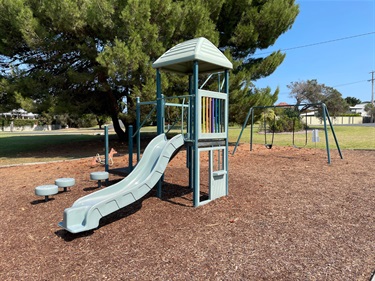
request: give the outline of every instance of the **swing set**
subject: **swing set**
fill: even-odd
[[[268,126],[271,128],[272,134],[271,143],[267,142],[267,119],[264,111],[263,116],[263,120],[264,140],[264,144],[267,149],[272,149],[274,141],[274,137],[276,129],[276,114],[274,114],[272,126]],[[297,146],[296,143],[295,137],[296,121],[296,117],[292,118],[292,146],[296,148],[301,148],[306,146],[308,142],[308,135],[307,116],[307,112],[305,109],[305,121],[304,128],[305,134],[304,145],[302,146]]]
[[[312,107],[317,108],[321,108],[323,114],[322,118],[324,127],[326,149],[327,153],[327,161],[329,165],[331,162],[327,124],[327,119],[333,136],[338,152],[341,159],[343,158],[339,145],[327,107],[324,103],[317,103],[315,104],[308,104],[286,105],[262,106],[255,106],[250,108],[244,122],[232,154],[234,155],[244,130],[246,127],[251,115],[250,140],[250,151],[252,151],[253,139],[254,117],[254,113],[255,109],[261,109],[265,110],[269,108],[298,108],[299,106],[303,106],[303,111],[304,109],[306,113],[305,136],[305,142],[304,146],[306,146],[308,137],[307,126],[307,114],[306,109]],[[268,126],[272,132],[271,142],[267,142],[267,123],[266,118],[264,113],[263,123],[264,129],[264,144],[267,149],[272,149],[274,141],[276,118],[276,113],[274,116],[272,125]],[[292,138],[292,145],[297,148],[301,148],[296,145],[295,136],[295,120],[293,117]]]

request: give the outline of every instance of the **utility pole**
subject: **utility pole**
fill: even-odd
[[[375,71],[373,71],[369,73],[373,75],[372,76],[371,80],[367,80],[372,82],[372,90],[371,103],[373,107],[371,110],[371,121],[369,122],[374,123],[374,105],[375,107],[374,100],[374,75]]]
[[[373,71],[369,73],[372,74],[372,78],[371,80],[367,80],[370,81],[372,82],[372,93],[371,98],[371,102],[374,106],[374,75],[375,71]]]

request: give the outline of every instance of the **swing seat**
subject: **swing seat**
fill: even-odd
[[[265,147],[268,149],[272,149],[272,146],[274,145],[270,144],[265,144]]]

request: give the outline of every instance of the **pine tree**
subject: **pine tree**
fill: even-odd
[[[277,51],[266,57],[255,59],[251,57],[257,49],[263,49],[275,43],[276,39],[291,27],[298,13],[298,7],[293,0],[272,0],[268,1],[254,0],[190,0],[184,1],[162,0],[99,0],[0,0],[0,71],[7,80],[13,79],[12,88],[6,86],[4,92],[1,88],[1,98],[11,100],[10,96],[16,91],[29,98],[42,104],[48,101],[49,106],[45,107],[53,113],[77,112],[111,116],[117,135],[122,139],[126,139],[126,135],[119,125],[118,119],[122,118],[126,125],[132,124],[134,120],[135,97],[139,96],[143,100],[155,100],[155,73],[151,66],[154,61],[167,50],[178,43],[193,38],[204,36],[219,47],[233,62],[235,67],[230,88],[238,100],[241,95],[245,96],[252,87],[251,81],[264,77],[272,73],[283,60],[285,55]],[[181,83],[187,79],[166,74],[163,83],[163,93],[170,94],[175,87],[183,92],[187,89]],[[10,72],[13,67],[20,70],[16,77],[11,77]],[[124,97],[127,101],[127,114],[122,114]]]

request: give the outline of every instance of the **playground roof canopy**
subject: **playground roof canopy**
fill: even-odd
[[[207,39],[203,37],[193,39],[183,42],[173,47],[166,52],[153,63],[153,68],[160,69],[171,72],[175,72],[183,74],[189,74],[193,72],[193,62],[198,60],[199,66],[199,73],[210,73],[219,72],[224,70],[233,68],[232,64],[220,50],[212,43]]]

